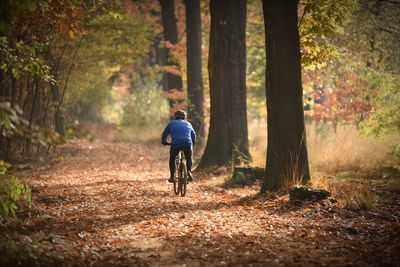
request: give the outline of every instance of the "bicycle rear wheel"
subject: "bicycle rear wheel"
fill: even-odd
[[[174,187],[174,191],[175,195],[179,195],[180,191],[179,182],[179,169],[180,163],[179,154],[175,160],[175,173],[173,185]]]
[[[185,196],[187,187],[187,171],[185,163],[182,160],[180,168],[181,172],[181,176],[180,183],[181,184],[180,189],[180,194],[182,197]]]
[[[173,185],[174,187],[174,191],[175,195],[178,195],[180,192],[178,183],[179,183],[177,178],[175,178],[174,181]]]

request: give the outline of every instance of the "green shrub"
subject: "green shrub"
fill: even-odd
[[[15,216],[16,210],[20,207],[24,205],[31,206],[31,192],[29,188],[26,183],[21,182],[17,177],[8,175],[7,176],[6,171],[11,166],[0,159],[0,223],[7,221]]]
[[[125,102],[121,119],[120,127],[125,128],[132,128],[141,131],[148,129],[164,127],[168,120],[169,110],[168,102],[162,95],[156,83],[150,82],[151,83],[144,84],[139,88],[135,88]]]
[[[370,83],[368,90],[375,96],[371,100],[373,109],[369,116],[361,125],[364,134],[380,137],[387,135],[390,135],[398,133],[400,129],[400,90],[398,90],[400,85],[400,75],[396,75],[374,71],[367,72],[367,78]]]
[[[400,163],[400,143],[396,143],[391,146],[389,154],[390,154],[394,157],[396,161]]]
[[[28,122],[24,119],[23,115],[23,111],[16,105],[12,106],[10,102],[0,102],[0,133],[2,136],[9,137],[16,135],[22,135],[28,126]]]

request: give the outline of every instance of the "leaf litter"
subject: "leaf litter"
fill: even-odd
[[[341,200],[334,204],[328,200],[297,205],[290,203],[288,194],[272,194],[258,195],[259,185],[236,188],[224,188],[225,174],[211,176],[207,174],[196,174],[195,182],[188,185],[187,197],[174,196],[171,185],[166,183],[168,171],[168,150],[155,143],[137,144],[100,141],[74,140],[56,149],[55,155],[28,169],[23,167],[18,175],[25,178],[33,189],[33,208],[20,214],[18,220],[0,228],[0,262],[2,266],[24,265],[49,266],[57,265],[66,266],[236,266],[325,266],[399,265],[400,245],[399,208],[399,191],[387,189],[380,191],[380,208],[372,212],[348,207]]]

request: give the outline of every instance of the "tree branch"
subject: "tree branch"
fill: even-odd
[[[390,34],[394,34],[394,31],[388,29],[383,27],[378,27],[380,28],[376,29]]]
[[[393,4],[400,4],[400,1],[386,0],[380,0],[381,2],[385,2]]]
[[[307,13],[307,11],[309,4],[310,0],[307,0],[306,4],[305,4],[303,13],[301,18],[298,24],[298,28],[300,29],[302,23],[306,13]]]
[[[309,31],[301,35],[300,34],[300,39],[312,33],[312,30],[309,30]]]

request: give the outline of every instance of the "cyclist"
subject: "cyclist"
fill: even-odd
[[[174,113],[174,119],[169,122],[167,126],[164,130],[162,134],[162,141],[161,139],[163,145],[168,145],[167,138],[169,134],[171,137],[171,143],[169,164],[170,172],[170,177],[168,182],[172,183],[174,182],[175,168],[175,158],[181,150],[185,155],[187,168],[188,178],[189,181],[193,181],[193,177],[191,172],[192,162],[192,147],[196,142],[196,134],[192,126],[189,122],[185,120],[186,114],[184,110],[179,110]]]

